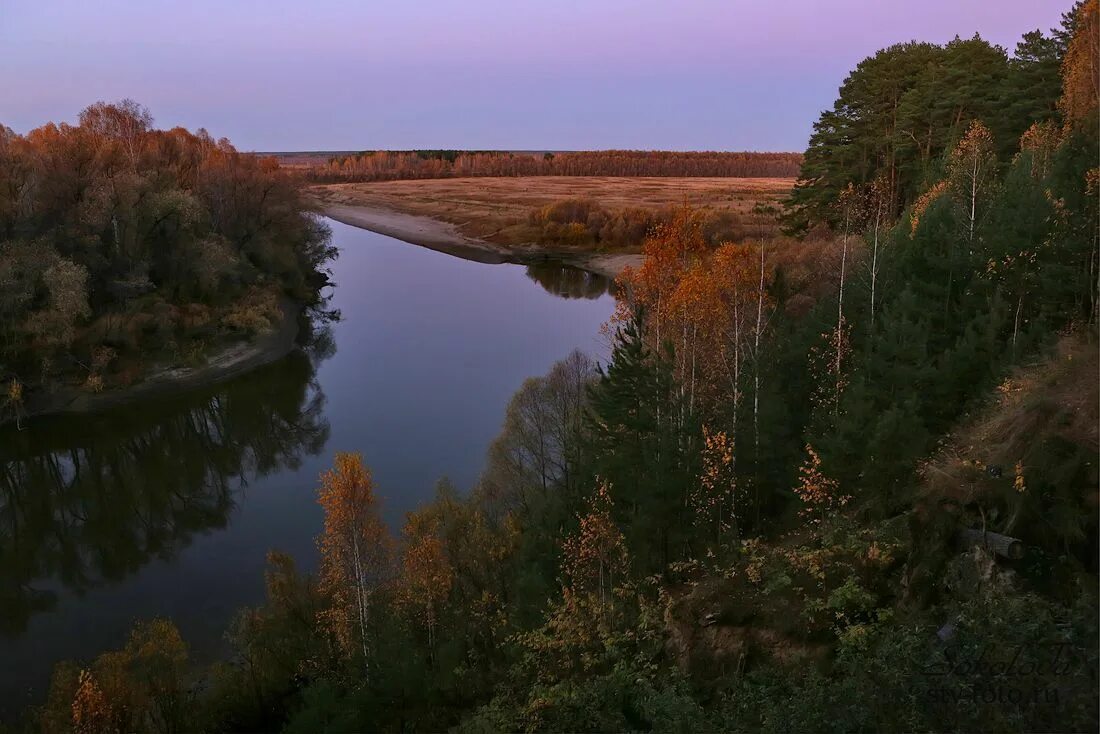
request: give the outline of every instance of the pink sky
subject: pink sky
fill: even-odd
[[[587,0],[406,0],[399,2],[248,0],[171,2],[167,0],[0,0],[0,122],[22,132],[49,120],[71,120],[90,102],[131,97],[149,106],[160,126],[204,127],[246,149],[267,150],[443,147],[521,149],[636,148],[802,150],[818,112],[830,105],[844,76],[860,59],[892,43],[914,39],[942,42],[977,32],[1011,51],[1024,31],[1054,27],[1071,4],[1041,0],[836,0],[832,2],[749,0]]]

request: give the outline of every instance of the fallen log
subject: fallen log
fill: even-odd
[[[1018,560],[1024,556],[1025,550],[1024,544],[1018,539],[998,533],[976,529],[963,529],[958,532],[957,541],[965,547],[979,546],[1001,557],[1014,560]]]

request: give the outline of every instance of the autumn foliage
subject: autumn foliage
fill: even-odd
[[[1059,107],[1065,118],[1067,125],[1090,121],[1095,124],[1100,86],[1100,2],[1096,0],[1088,0],[1079,4],[1073,21],[1076,31],[1070,41],[1062,63],[1063,84],[1063,94],[1059,102]]]
[[[702,469],[697,489],[691,494],[690,499],[698,524],[711,533],[716,541],[721,542],[729,532],[733,531],[736,539],[737,521],[737,479],[734,470],[734,443],[730,435],[723,431],[713,430],[703,425]]]
[[[387,577],[390,558],[388,535],[379,513],[379,505],[369,471],[363,464],[361,454],[337,453],[333,468],[321,474],[318,500],[324,512],[324,531],[317,541],[321,553],[320,582],[322,592],[332,599],[331,606],[323,612],[323,621],[334,637],[344,655],[368,654],[370,642],[370,626],[374,592]]]
[[[453,580],[453,571],[446,555],[438,521],[428,515],[413,513],[409,517],[404,528],[400,579],[397,591],[397,603],[407,609],[411,618],[421,622],[427,631],[429,640],[429,650],[434,650],[436,628],[442,608],[450,593]]]
[[[576,533],[565,539],[562,546],[563,555],[562,570],[567,586],[573,594],[591,594],[602,604],[610,603],[617,582],[621,583],[627,570],[628,561],[623,536],[612,518],[612,506],[611,487],[605,482],[600,482],[587,502],[587,512],[579,517],[579,527]]]
[[[680,176],[719,177],[787,177],[797,175],[802,155],[793,153],[632,151],[610,150],[550,153],[490,151],[370,151],[354,155],[340,156],[306,168],[306,175],[317,181],[367,181],[433,178],[497,176],[644,176],[657,177]]]
[[[77,125],[48,123],[21,136],[0,124],[0,381],[23,383],[27,402],[63,381],[110,387],[124,382],[124,373],[139,369],[143,357],[157,356],[172,361],[224,339],[263,331],[283,318],[281,302],[313,303],[324,280],[322,272],[335,253],[328,245],[328,229],[309,214],[296,185],[273,161],[238,152],[227,139],[215,139],[205,130],[153,129],[150,112],[130,99],[115,104],[97,103],[82,111]],[[114,359],[93,367],[93,356],[113,349]],[[269,304],[262,316],[243,299]]]
[[[187,647],[175,626],[166,620],[156,619],[137,624],[121,649],[102,653],[88,667],[78,668],[68,664],[60,665],[55,671],[49,699],[40,713],[41,729],[46,732],[79,732],[90,734],[136,731],[177,732],[189,730],[196,725],[197,719],[192,709]]]
[[[318,592],[277,560],[267,608],[242,624],[241,663],[224,688],[258,701],[253,718],[221,716],[222,729],[497,731],[1032,731],[1095,731],[1097,472],[1097,120],[1077,113],[1092,81],[1083,51],[1093,40],[1096,0],[1083,0],[1055,38],[1029,32],[1012,58],[979,38],[892,47],[859,64],[815,129],[796,202],[806,238],[709,238],[700,211],[680,206],[645,234],[645,263],[623,274],[604,364],[574,354],[515,393],[482,475],[465,495],[442,480],[435,499],[409,515],[392,553],[372,483],[359,455],[339,454],[320,482],[325,522]],[[110,660],[59,670],[44,731],[115,717],[129,701],[116,665]],[[539,209],[535,223],[567,234],[600,215],[585,199],[571,198]],[[991,532],[1009,535],[1027,549],[1024,559],[999,558],[966,538]],[[443,152],[406,163],[446,170],[462,158]],[[59,267],[53,282],[80,282],[79,272]],[[1016,678],[999,672],[1018,661],[1028,672]],[[1047,650],[1056,650],[1065,664],[1052,674]],[[156,659],[173,669],[175,645]]]
[[[799,482],[794,489],[803,506],[800,513],[809,523],[820,525],[825,521],[827,514],[844,507],[850,500],[849,496],[841,494],[837,482],[823,471],[821,458],[811,445],[805,446],[806,458],[799,470]]]

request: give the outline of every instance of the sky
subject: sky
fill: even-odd
[[[614,148],[692,150],[803,150],[819,112],[830,107],[847,72],[863,58],[892,43],[916,39],[943,43],[976,32],[1011,51],[1024,31],[1055,27],[1071,0],[488,0],[0,0],[0,123],[23,133],[48,121],[74,121],[83,106],[130,97],[150,108],[158,127],[202,127],[246,150],[267,151],[437,148],[567,150]]]

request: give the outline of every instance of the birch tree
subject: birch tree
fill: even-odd
[[[963,211],[963,218],[966,225],[966,238],[968,245],[972,248],[983,206],[988,198],[996,167],[996,160],[993,137],[988,128],[980,121],[975,120],[951,154],[948,165],[948,176],[953,192]]]
[[[333,635],[341,651],[346,655],[362,654],[365,670],[369,653],[369,625],[374,594],[387,575],[390,555],[387,531],[382,521],[371,475],[358,453],[336,453],[334,469],[322,473],[320,478],[319,501],[324,511],[324,531],[318,541],[321,556],[320,571],[321,590],[331,599],[331,606],[322,613],[322,621]]]
[[[429,512],[418,512],[409,514],[403,533],[404,546],[402,551],[401,574],[397,592],[398,603],[408,611],[414,619],[423,624],[427,632],[429,654],[434,664],[436,641],[436,630],[442,607],[450,593],[454,578],[454,571],[446,554],[440,524]]]
[[[882,268],[883,260],[882,255],[885,242],[882,237],[883,229],[887,224],[890,213],[890,204],[892,197],[888,183],[885,179],[880,177],[871,184],[869,191],[869,206],[868,223],[871,229],[871,257],[867,267],[870,280],[870,291],[869,328],[873,329],[875,321],[878,283]],[[839,343],[839,325],[838,327],[838,345]]]

